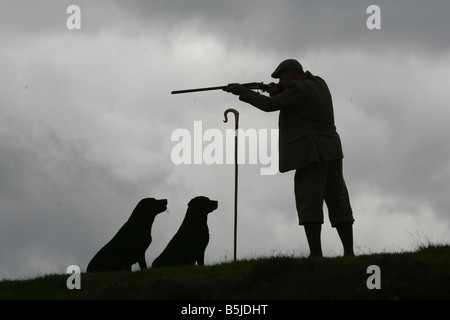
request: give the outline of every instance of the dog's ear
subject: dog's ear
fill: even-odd
[[[204,196],[198,196],[190,200],[189,204],[188,202],[188,207],[194,207],[200,205],[209,201],[209,198],[208,198]]]

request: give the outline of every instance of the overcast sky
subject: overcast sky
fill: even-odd
[[[54,272],[64,273],[68,265],[77,264],[84,270],[92,257],[122,226],[140,199],[150,197],[168,199],[169,212],[158,215],[152,229],[153,241],[146,253],[148,265],[159,255],[180,225],[190,199],[202,194],[219,201],[219,208],[209,216],[210,242],[206,250],[206,264],[233,260],[233,240],[234,166],[230,164],[175,165],[170,156],[177,142],[171,140],[172,133],[181,127],[194,134],[194,121],[202,121],[203,130],[218,129],[223,132],[234,127],[234,117],[223,123],[223,112],[231,106],[240,112],[240,129],[277,129],[278,113],[263,113],[222,91],[170,95],[171,90],[222,85],[232,82],[271,81],[270,75],[279,63],[286,58],[297,58],[306,69],[326,79],[333,96],[336,124],[344,146],[344,171],[354,211],[355,250],[357,254],[411,250],[423,242],[450,242],[450,107],[450,43],[448,39],[450,2],[445,0],[295,1],[272,0],[252,1],[112,1],[0,0],[0,279],[27,278]],[[238,259],[277,254],[308,255],[308,250],[303,228],[298,226],[293,190],[293,172],[273,175],[260,175],[261,163],[239,165]],[[340,240],[326,216],[322,239],[325,256],[342,255]],[[65,11],[72,3],[81,7],[81,30],[68,30],[66,23],[71,15]],[[366,23],[371,14],[365,11],[372,4],[381,8],[381,29],[369,29]]]

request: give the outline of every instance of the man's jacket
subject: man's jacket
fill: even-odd
[[[239,99],[267,112],[280,111],[279,116],[279,171],[283,172],[304,167],[315,162],[320,163],[335,160],[343,157],[341,142],[335,126],[332,99],[327,85],[323,79],[306,71],[301,80],[290,82],[283,92],[272,97],[265,96],[248,89],[241,93]]]

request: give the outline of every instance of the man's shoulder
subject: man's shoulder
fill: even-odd
[[[293,81],[288,85],[292,85],[292,89],[296,91],[299,91],[305,94],[308,93],[320,93],[329,92],[328,86],[324,79],[320,77],[307,72],[303,78],[299,80]]]
[[[291,81],[288,85],[287,88],[292,88],[292,89],[305,87],[306,86],[314,85],[314,84],[318,85],[326,84],[324,80],[319,76],[314,75],[308,71],[306,71],[304,75],[298,80]]]
[[[306,71],[304,76],[301,81],[302,81],[305,83],[310,82],[323,85],[323,84],[327,85],[326,84],[325,80],[321,77],[316,75],[314,75],[308,71]]]

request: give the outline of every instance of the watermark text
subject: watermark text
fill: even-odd
[[[70,265],[69,267],[68,265],[66,272],[67,274],[71,274],[66,281],[66,285],[69,290],[77,289],[81,289],[81,271],[79,266],[75,265]]]
[[[204,131],[202,121],[194,121],[194,127],[192,132],[184,128],[180,128],[173,131],[171,137],[171,141],[179,142],[172,148],[171,157],[172,162],[177,165],[186,164],[235,164],[235,149],[237,149],[238,157],[237,164],[261,164],[260,175],[273,175],[277,173],[279,161],[278,156],[278,139],[279,133],[278,129],[245,129],[227,129],[224,134],[220,129],[211,128]]]

